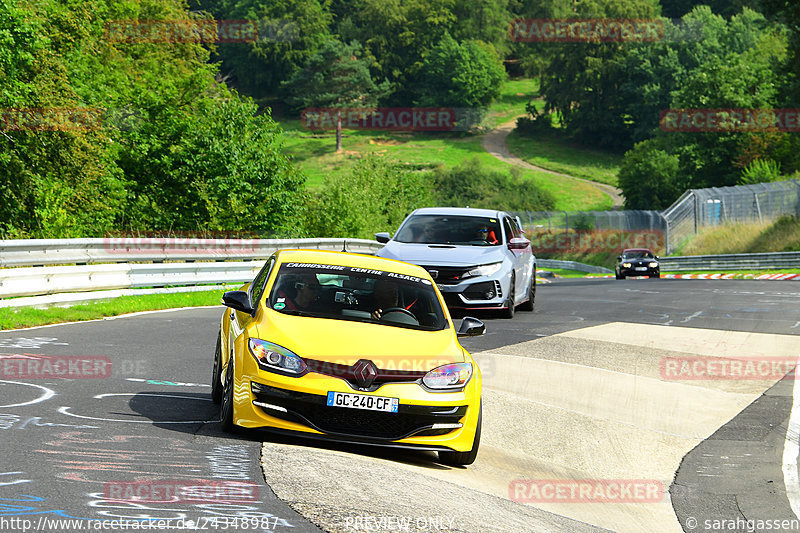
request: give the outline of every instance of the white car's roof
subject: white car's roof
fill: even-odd
[[[445,207],[432,207],[428,208],[420,208],[415,210],[412,214],[415,215],[436,215],[469,216],[477,216],[498,218],[503,212],[501,211],[487,209],[467,208]]]

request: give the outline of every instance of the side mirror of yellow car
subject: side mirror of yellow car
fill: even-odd
[[[244,291],[228,291],[222,295],[222,304],[233,309],[253,315],[254,311],[248,292]]]

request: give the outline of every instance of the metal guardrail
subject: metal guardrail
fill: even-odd
[[[567,269],[591,273],[599,273],[606,274],[613,273],[613,270],[602,267],[591,265],[573,261],[567,261],[547,259],[536,259],[537,267]]]
[[[10,298],[145,287],[184,286],[226,283],[244,283],[252,280],[268,256],[278,249],[300,248],[373,253],[384,246],[374,241],[359,239],[318,239],[230,241],[175,239],[134,239],[122,243],[107,239],[73,239],[69,240],[23,241],[0,241],[0,270],[0,298]],[[28,266],[35,264],[90,263],[65,266]],[[229,261],[243,258],[248,260]]]
[[[800,268],[800,252],[775,252],[773,253],[757,253],[689,256],[660,257],[661,271],[723,270],[760,270],[767,269]]]
[[[345,246],[348,252],[373,253],[382,247],[378,242],[361,239],[321,238],[291,239],[200,239],[178,238],[93,238],[55,240],[45,239],[0,241],[0,268],[31,266],[138,262],[251,260],[264,259],[278,249],[297,248],[342,250]]]

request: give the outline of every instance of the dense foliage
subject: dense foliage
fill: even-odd
[[[263,232],[278,231],[288,224],[288,215],[299,207],[299,198],[289,192],[302,186],[303,178],[294,170],[278,144],[278,128],[267,112],[257,115],[257,107],[216,80],[217,67],[209,62],[209,46],[187,39],[120,39],[109,33],[110,24],[122,20],[152,20],[193,22],[181,1],[41,0],[35,4],[0,1],[0,108],[4,108],[0,147],[0,232],[3,236],[60,237],[100,236],[113,231],[211,231],[239,229],[246,220],[249,228]],[[23,116],[14,109],[28,110]]]
[[[486,171],[473,161],[425,175],[365,159],[347,178],[331,179],[318,191],[304,194],[304,179],[284,153],[271,108],[296,119],[298,108],[313,106],[440,106],[480,108],[496,99],[507,69],[539,80],[545,111],[520,122],[522,131],[546,136],[550,130],[589,146],[627,153],[619,179],[629,208],[666,207],[688,187],[720,186],[779,179],[800,170],[800,140],[796,134],[777,130],[695,132],[666,130],[660,118],[666,109],[797,108],[800,101],[800,2],[790,0],[306,0],[0,0],[0,237],[95,236],[117,231],[254,231],[262,234],[291,232],[324,235],[348,230],[363,235],[362,213],[369,213],[390,227],[410,208],[426,202],[453,204],[507,202],[496,207],[528,209],[550,205],[553,201],[524,180]],[[660,19],[664,33],[653,42],[517,42],[508,35],[512,19]],[[125,38],[111,31],[119,21],[200,24],[213,20],[252,21],[258,34],[248,39]],[[523,189],[530,203],[518,206],[508,201],[510,188]],[[352,214],[359,200],[373,206]],[[320,206],[335,206],[327,215]],[[396,207],[389,199],[399,193]]]
[[[779,0],[720,2],[661,1],[637,0],[626,1],[602,0],[577,4],[577,17],[654,18],[662,14],[675,19],[660,18],[664,36],[652,42],[623,42],[539,43],[528,49],[519,49],[521,54],[537,54],[536,61],[524,61],[530,74],[541,73],[546,110],[556,114],[568,135],[584,144],[628,153],[618,180],[629,209],[659,209],[669,205],[687,188],[735,185],[739,183],[775,179],[777,167],[784,177],[800,169],[800,144],[795,133],[770,129],[698,131],[673,131],[666,128],[662,116],[666,110],[736,110],[796,108],[800,95],[797,82],[800,69],[797,52],[800,36],[800,12],[797,2]],[[536,133],[533,120],[543,121],[532,113],[529,120],[521,122],[521,133]]]
[[[440,168],[427,172],[409,170],[403,165],[385,161],[374,155],[361,159],[347,175],[329,177],[321,188],[309,193],[302,223],[310,235],[324,237],[349,237],[372,238],[376,231],[394,231],[402,220],[415,208],[433,206],[446,206],[514,210],[544,210],[553,208],[553,198],[529,180],[522,179],[515,170],[506,174],[483,167],[477,159],[468,160],[451,169]]]

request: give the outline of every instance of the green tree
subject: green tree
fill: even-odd
[[[629,144],[627,107],[630,103],[621,97],[621,87],[625,80],[625,58],[628,50],[637,44],[626,42],[590,42],[586,43],[552,43],[544,50],[547,55],[547,66],[542,76],[541,90],[546,102],[546,111],[556,111],[570,134],[583,143],[615,149],[628,148]],[[646,19],[658,16],[658,3],[652,0],[635,0],[624,2],[617,0],[593,0],[577,4],[577,11],[571,14],[571,18],[603,18]]]
[[[353,2],[340,2],[338,31],[344,41],[356,40],[363,44],[366,56],[372,58],[372,70],[376,78],[384,79],[390,82],[392,93],[388,98],[393,105],[410,105],[414,98],[414,84],[425,55],[447,32],[452,30],[457,21],[453,12],[455,0],[353,0]]]
[[[457,22],[452,28],[453,38],[460,42],[469,41],[479,41],[491,44],[498,53],[504,55],[510,50],[511,42],[508,37],[508,30],[509,22],[513,17],[509,9],[510,0],[456,0],[452,10]]]
[[[329,0],[273,0],[266,2],[259,0],[224,0],[210,7],[215,16],[220,19],[247,20],[256,22],[259,37],[253,42],[241,43],[226,43],[218,45],[218,54],[222,62],[222,73],[230,76],[229,83],[243,92],[256,98],[263,98],[279,93],[280,83],[290,78],[331,35],[329,29],[333,21],[333,16],[329,9]]]
[[[659,210],[667,208],[682,194],[689,184],[685,176],[681,175],[679,158],[660,148],[658,142],[654,140],[648,140],[636,144],[633,149],[626,152],[619,172],[618,183],[625,197],[625,209],[652,209]]]
[[[746,185],[765,182],[772,182],[784,179],[784,177],[781,173],[779,164],[773,160],[769,159],[754,159],[748,166],[744,168],[740,176],[738,184],[742,185]]]
[[[388,83],[375,84],[370,75],[368,61],[359,58],[362,48],[356,41],[346,44],[332,38],[324,44],[321,49],[311,56],[302,70],[298,71],[282,85],[289,93],[289,102],[300,107],[314,107],[337,108],[353,107],[364,108],[374,107],[380,97],[388,91]],[[342,115],[337,111],[336,138],[336,152],[342,151],[341,127]]]
[[[419,80],[416,86],[417,98],[414,104],[422,106],[439,106],[474,107],[487,106],[498,94],[506,75],[499,58],[490,45],[474,41],[457,42],[447,33],[441,40],[427,55],[419,71]]]
[[[0,233],[6,236],[51,237],[99,236],[117,230],[202,230],[236,225],[235,218],[267,204],[269,210],[254,224],[265,231],[282,226],[292,205],[289,193],[301,180],[279,151],[276,127],[268,114],[255,118],[255,106],[244,101],[215,80],[219,68],[210,62],[210,45],[194,41],[171,40],[126,42],[115,37],[106,25],[111,21],[180,21],[190,25],[195,19],[180,0],[139,0],[122,3],[103,0],[41,0],[35,3],[0,2],[0,104],[6,121],[14,115],[8,109],[27,109],[32,116],[52,116],[69,109],[91,119],[80,124],[74,119],[48,124],[29,124],[22,128],[6,123],[0,133]],[[251,215],[237,223],[251,230]],[[224,214],[210,212],[216,207]]]

